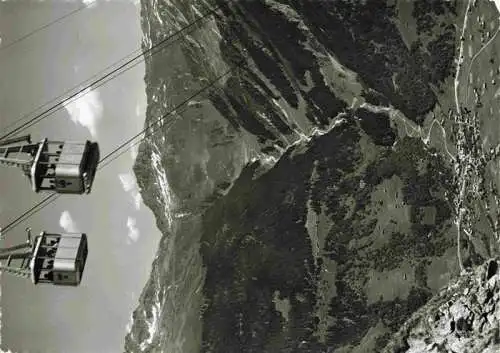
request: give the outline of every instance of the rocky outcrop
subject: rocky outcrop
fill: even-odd
[[[434,353],[445,352],[491,353],[500,351],[500,276],[498,259],[492,259],[474,270],[464,274],[459,278],[451,283],[408,320],[381,353],[421,353],[430,352]]]

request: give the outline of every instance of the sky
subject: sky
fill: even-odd
[[[47,353],[114,353],[123,351],[124,338],[131,314],[137,304],[140,293],[147,279],[160,237],[151,211],[142,204],[132,169],[135,156],[131,150],[97,173],[91,195],[63,195],[53,203],[7,234],[4,245],[12,245],[25,240],[25,227],[30,226],[36,234],[43,230],[51,232],[85,232],[88,236],[89,254],[81,286],[68,288],[46,285],[34,285],[28,280],[2,275],[0,306],[2,314],[1,348],[14,352]],[[138,4],[132,0],[85,0],[87,7],[22,40],[17,40],[30,32],[82,7],[85,3],[67,0],[0,0],[0,130],[2,134],[10,131],[35,109],[52,100],[139,49],[142,37]],[[146,103],[144,76],[144,65],[140,64],[105,85],[90,91],[26,131],[35,142],[44,138],[75,141],[88,139],[99,142],[102,157],[143,128]],[[47,195],[32,193],[28,181],[19,170],[0,167],[0,226],[6,224]]]

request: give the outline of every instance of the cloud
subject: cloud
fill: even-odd
[[[103,105],[98,91],[88,88],[80,94],[76,99],[64,105],[72,121],[88,129],[93,138],[96,139],[97,135],[97,123],[101,120],[103,112]]]
[[[82,1],[85,5],[89,7],[97,5],[97,3],[103,3],[110,2],[121,3],[119,2],[127,3],[131,3],[137,6],[140,5],[140,0],[82,0]],[[70,0],[65,0],[68,1],[72,1]]]
[[[136,242],[139,238],[140,237],[140,233],[137,227],[136,226],[136,219],[129,216],[127,220],[127,227],[129,231],[128,233],[128,237],[132,242]]]
[[[97,1],[95,0],[82,0],[83,4],[88,7],[92,7],[96,5]]]
[[[140,193],[137,190],[137,192],[134,196],[134,203],[136,210],[140,210],[141,205],[142,201],[142,197]]]
[[[130,333],[131,330],[133,326],[134,321],[133,319],[133,315],[131,314],[129,318],[129,320],[126,326],[126,332],[129,333]]]
[[[136,187],[136,183],[133,175],[129,172],[130,173],[123,173],[118,175],[119,178],[121,182],[123,188],[126,192],[130,192],[131,191]]]
[[[123,173],[118,175],[119,178],[123,188],[125,192],[129,193],[132,198],[133,199],[136,210],[140,210],[142,198],[138,189],[138,188],[135,177],[134,176],[131,172],[127,173]]]
[[[60,218],[59,223],[60,227],[64,229],[65,232],[72,233],[77,233],[79,232],[75,222],[74,221],[69,211],[63,211]]]
[[[145,115],[145,111],[144,104],[138,103],[137,102],[135,109],[136,116],[140,117]]]
[[[134,144],[134,146],[133,144],[130,150],[132,159],[133,160],[135,161],[138,155],[139,150],[139,146],[138,144]]]
[[[83,0],[83,3],[86,4],[94,5],[98,3],[113,2],[118,3],[122,2],[127,3],[131,3],[135,5],[139,5],[140,4],[140,0]]]

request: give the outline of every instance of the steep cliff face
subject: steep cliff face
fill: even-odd
[[[151,208],[164,235],[125,343],[126,352],[354,352],[377,351],[384,347],[394,332],[459,271],[456,256],[456,224],[473,227],[473,213],[456,221],[463,208],[477,209],[460,191],[459,177],[483,170],[459,154],[472,155],[470,144],[478,146],[476,130],[463,130],[448,112],[455,107],[453,84],[461,26],[466,7],[461,1],[324,1],[318,2],[265,0],[208,2],[183,0],[165,2],[146,0],[142,2],[145,45],[150,46],[214,8],[218,11],[190,29],[161,52],[147,59],[148,124],[175,107],[175,111],[142,144],[135,169],[145,202]],[[465,265],[479,264],[495,252],[490,229],[462,243],[461,252]],[[220,75],[225,74],[211,89],[189,98]],[[462,175],[456,160],[469,171]]]

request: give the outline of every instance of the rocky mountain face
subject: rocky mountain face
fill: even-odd
[[[396,334],[389,345],[383,351],[384,353],[395,352],[450,352],[491,353],[500,351],[500,329],[498,324],[500,317],[499,295],[500,287],[498,270],[499,264],[498,259],[492,259],[483,265],[452,282],[443,290],[410,318]]]
[[[476,127],[477,119],[464,121],[465,111],[455,111],[456,58],[461,44],[461,28],[467,4],[460,1],[364,1],[242,0],[238,1],[142,0],[142,18],[145,48],[152,46],[215,8],[212,14],[167,42],[161,52],[146,58],[148,106],[146,124],[154,124],[140,150],[135,171],[145,203],[153,210],[163,237],[125,342],[125,352],[381,352],[396,332],[460,271],[457,259],[457,229],[475,233],[461,241],[459,251],[465,268],[480,264],[498,252],[487,212],[482,213],[466,191],[488,168],[492,155],[484,156]],[[486,176],[476,190],[489,206],[495,204]],[[156,120],[171,111],[160,124]],[[402,338],[409,330],[397,333]]]

